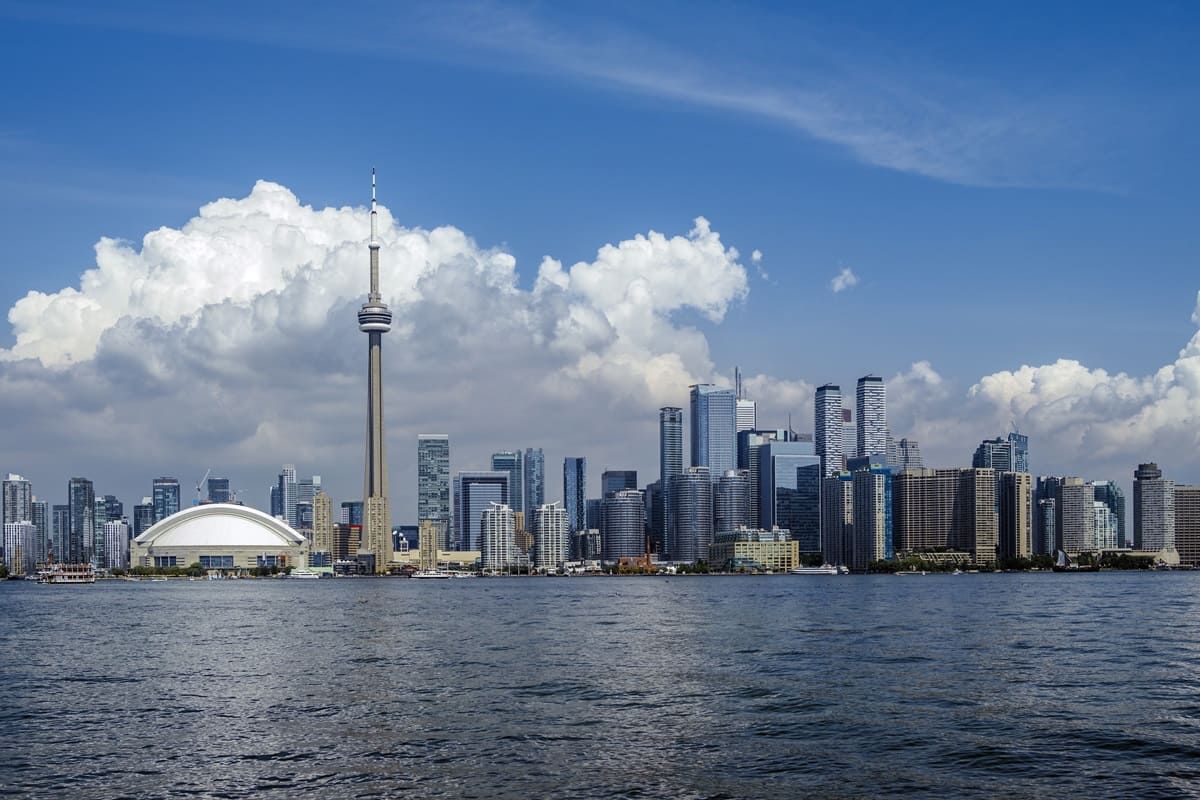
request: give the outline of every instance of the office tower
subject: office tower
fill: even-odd
[[[728,470],[719,478],[715,488],[714,505],[714,533],[733,531],[740,527],[750,527],[750,475],[748,470]]]
[[[738,468],[747,470],[749,474],[751,497],[750,519],[748,526],[754,528],[760,527],[759,520],[760,489],[758,452],[762,445],[771,441],[792,441],[796,438],[786,429],[745,431],[738,433]]]
[[[672,561],[691,563],[707,559],[709,547],[713,540],[713,486],[710,471],[707,467],[689,467],[679,474],[672,477],[670,496],[674,507],[672,513],[674,525],[668,545],[669,556]]]
[[[70,562],[70,534],[71,524],[70,505],[56,505],[52,506],[51,512],[53,537],[52,550],[55,562]]]
[[[976,449],[972,459],[972,467],[977,468],[990,468],[1000,472],[1008,472],[1015,471],[1015,455],[1012,444],[1009,440],[998,438],[983,440]]]
[[[321,490],[321,475],[314,475],[310,478],[302,478],[297,480],[297,504],[304,503],[311,505],[316,493]]]
[[[747,399],[738,398],[736,401],[735,412],[735,431],[752,430],[757,429],[756,401]]]
[[[1182,485],[1174,486],[1175,540],[1176,548],[1179,554],[1181,565],[1200,567],[1200,486]]]
[[[602,498],[592,498],[585,501],[585,527],[588,529],[595,529],[599,530],[601,526],[602,508]]]
[[[104,565],[105,550],[104,525],[110,520],[107,508],[108,495],[95,496],[93,509],[94,511],[92,525],[91,562],[96,569],[101,569]]]
[[[283,466],[277,480],[277,486],[281,516],[291,527],[296,528],[296,503],[298,499],[298,484],[296,470],[294,465],[288,464]]]
[[[124,519],[123,503],[116,497],[112,494],[103,496],[103,500],[104,514],[102,518],[98,517],[102,522],[111,521],[118,521]],[[100,503],[100,499],[98,496],[97,501],[98,508]]]
[[[735,468],[736,432],[736,401],[734,389],[721,389],[709,384],[698,384],[690,387],[691,418],[691,465],[709,467],[711,477],[718,477],[726,470]]]
[[[509,484],[509,473],[505,471],[459,471],[454,478],[454,510],[452,515],[455,528],[454,550],[480,550],[480,535],[483,512],[493,504],[508,506]]]
[[[850,565],[853,555],[854,490],[854,475],[847,471],[822,479],[821,521],[822,556],[825,563],[833,565]]]
[[[450,489],[450,454],[449,437],[445,434],[419,434],[417,445],[417,472],[418,476],[417,509],[418,520],[449,520],[451,504]]]
[[[1104,502],[1093,500],[1094,526],[1094,540],[1092,548],[1098,551],[1116,549],[1118,533],[1115,516]]]
[[[896,463],[894,467],[894,472],[906,469],[917,469],[924,468],[923,461],[920,451],[919,444],[916,440],[903,438],[898,441],[896,451]]]
[[[1017,558],[1029,558],[1032,554],[1033,508],[1033,489],[1032,476],[1024,472],[1006,472],[999,475],[998,482],[998,557],[1001,561]]]
[[[628,489],[638,489],[637,470],[605,470],[602,474],[602,490],[601,497],[607,497],[611,494]]]
[[[32,522],[32,507],[33,497],[31,483],[20,475],[10,473],[2,484],[3,503],[2,508],[2,523]]]
[[[523,507],[526,514],[527,527],[530,527],[531,519],[536,510],[545,504],[545,485],[544,456],[542,448],[526,448],[523,460],[524,467],[523,488],[524,492]]]
[[[665,533],[665,510],[663,504],[663,494],[661,480],[648,484],[644,489],[646,522],[651,552],[661,555],[665,553],[666,548]]]
[[[538,570],[553,572],[563,568],[569,557],[570,532],[566,511],[560,503],[542,504],[536,509],[533,528],[534,532],[534,565]]]
[[[313,514],[313,503],[310,501],[298,501],[296,505],[296,524],[293,528],[311,541],[312,536]]]
[[[70,563],[81,563],[90,562],[92,557],[94,517],[95,513],[95,498],[93,484],[89,479],[76,477],[69,480],[68,487],[69,522],[68,551],[65,560]]]
[[[448,527],[448,520],[442,519],[423,519],[418,522],[419,534],[418,544],[419,550],[419,569],[424,570],[435,570],[438,565],[438,554],[440,550],[446,549],[446,543]]]
[[[103,556],[102,567],[108,570],[125,569],[129,568],[129,549],[130,533],[129,526],[121,520],[110,520],[103,525]]]
[[[213,478],[209,477],[207,481],[207,498],[209,503],[227,503],[231,502],[230,482],[228,478]]]
[[[814,432],[816,453],[822,459],[822,477],[828,477],[843,471],[845,464],[843,446],[842,399],[840,386],[833,384],[825,384],[817,388],[814,405],[815,417]]]
[[[893,542],[896,553],[923,553],[949,550],[970,553],[975,563],[989,563],[995,561],[999,528],[997,515],[996,476],[992,469],[910,469],[893,477]]]
[[[356,525],[361,527],[363,523],[363,505],[362,501],[343,501],[340,505],[339,517],[338,522],[345,524]]]
[[[888,429],[886,409],[886,390],[882,378],[870,374],[858,379],[856,393],[856,413],[857,419],[856,456],[887,455],[887,435]]]
[[[603,559],[607,561],[616,561],[622,558],[640,558],[646,553],[645,532],[645,518],[644,497],[641,491],[636,489],[623,489],[602,499],[601,539]]]
[[[1133,494],[1134,498],[1134,549],[1146,551],[1175,550],[1174,482],[1163,478],[1162,473],[1156,463],[1140,463],[1134,474]]]
[[[853,413],[852,409],[843,407],[842,412],[842,441],[843,445],[844,461],[858,456],[857,441],[857,433],[856,426],[853,419]]]
[[[154,507],[155,523],[165,519],[180,510],[181,506],[180,483],[175,477],[160,477],[154,479],[152,483],[152,500]]]
[[[1028,436],[1014,431],[1006,435],[1011,449],[1013,464],[1013,471],[1018,472],[1029,472],[1028,449]]]
[[[151,497],[143,497],[141,503],[135,504],[133,508],[132,525],[133,530],[132,534],[135,539],[151,527],[154,523],[154,505]]]
[[[663,511],[661,525],[652,533],[660,544],[659,553],[668,553],[671,534],[673,506],[670,496],[672,476],[679,474],[683,471],[683,413],[681,408],[668,406],[659,409],[659,456],[660,472],[659,477],[662,507]]]
[[[1059,479],[1056,486],[1055,501],[1055,532],[1060,548],[1071,556],[1093,549],[1095,539],[1093,502],[1094,494],[1092,486],[1078,477],[1065,477]]]
[[[323,491],[318,491],[315,495],[312,502],[312,543],[311,552],[320,552],[329,553],[332,549],[333,530],[334,524],[332,498]]]
[[[40,562],[45,561],[52,550],[52,532],[50,526],[50,517],[49,506],[46,501],[41,501],[34,497],[31,504],[32,516],[31,520],[36,530],[37,544],[36,560]]]
[[[763,529],[777,527],[789,530],[802,553],[820,552],[820,498],[821,464],[812,442],[792,442],[768,441],[758,448],[759,507],[758,526]]]
[[[1124,548],[1131,546],[1131,542],[1126,533],[1125,518],[1125,498],[1122,490],[1116,483],[1109,481],[1093,481],[1094,500],[1102,502],[1108,507],[1117,528],[1117,547]]]
[[[503,471],[509,473],[509,494],[510,500],[508,504],[513,512],[524,512],[523,499],[524,498],[522,453],[518,451],[504,451],[491,455],[491,471]]]
[[[480,561],[482,569],[486,571],[506,571],[514,562],[514,546],[515,524],[514,511],[505,503],[489,502],[488,506],[482,510],[480,518]]]
[[[568,516],[568,522],[572,535],[586,529],[586,457],[568,457],[564,459],[563,472],[563,503]]]
[[[853,570],[865,570],[874,561],[891,559],[894,555],[894,532],[892,514],[892,498],[893,478],[890,470],[885,467],[872,467],[851,473],[853,500],[851,535],[849,539],[851,545],[845,558],[846,566]]]
[[[37,529],[30,520],[5,522],[3,526],[4,564],[11,575],[17,576],[37,574]]]
[[[269,495],[270,515],[273,517],[286,520],[286,516],[283,501],[284,500],[278,482],[270,487]]]
[[[370,274],[368,298],[357,314],[360,330],[368,335],[367,418],[363,502],[363,546],[359,551],[373,554],[376,573],[386,572],[392,559],[391,517],[388,496],[387,462],[385,448],[381,341],[383,334],[390,330],[392,315],[380,292],[379,265],[380,242],[377,233],[377,207],[374,169],[372,172],[372,192],[370,218],[369,263]]]

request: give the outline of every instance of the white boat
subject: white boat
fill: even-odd
[[[817,567],[799,567],[789,570],[789,574],[798,575],[837,575],[842,574],[837,567],[827,564]]]
[[[37,582],[41,584],[91,584],[96,582],[94,567],[90,563],[78,564],[71,564],[53,563],[45,566],[38,571]]]
[[[437,570],[422,570],[413,574],[410,578],[417,579],[448,579],[452,577],[450,573]]]
[[[320,579],[320,573],[310,569],[300,568],[292,571],[289,577],[293,579],[304,579],[308,580],[315,579]]]

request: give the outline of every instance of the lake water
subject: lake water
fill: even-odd
[[[51,797],[671,797],[1179,797],[1200,795],[1200,573],[1063,575],[638,578],[152,582],[50,587],[11,581],[0,586],[0,794]]]

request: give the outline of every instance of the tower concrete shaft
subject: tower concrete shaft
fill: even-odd
[[[371,235],[369,243],[370,263],[370,289],[368,297],[358,313],[359,329],[368,334],[368,367],[367,418],[364,477],[363,546],[359,552],[369,552],[375,557],[375,572],[386,572],[393,555],[390,510],[387,497],[387,467],[383,418],[382,364],[381,344],[382,334],[389,331],[392,318],[390,310],[382,300],[379,284],[379,256],[380,244],[377,234],[377,210],[375,173],[372,169],[372,192],[370,217]]]

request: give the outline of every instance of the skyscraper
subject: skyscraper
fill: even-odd
[[[566,512],[571,533],[574,534],[587,529],[586,522],[586,457],[565,457],[563,468],[563,501]]]
[[[2,508],[2,523],[32,522],[32,507],[33,497],[31,483],[20,475],[10,473],[2,484],[3,503]]]
[[[103,551],[101,566],[107,570],[126,569],[129,565],[129,548],[130,536],[129,526],[122,520],[110,520],[104,524],[102,533]]]
[[[570,534],[566,511],[560,503],[542,504],[536,509],[533,528],[534,532],[534,565],[539,570],[552,572],[562,568],[569,558],[569,548]]]
[[[298,484],[295,466],[291,464],[285,464],[277,478],[278,494],[282,516],[287,523],[294,528],[297,526],[296,515],[296,505],[298,498]]]
[[[851,479],[853,498],[853,523],[849,539],[850,547],[845,559],[847,566],[854,570],[864,570],[874,561],[890,559],[894,557],[894,540],[892,510],[892,496],[893,480],[890,469],[883,467],[870,467],[853,472]]]
[[[674,561],[692,563],[707,559],[709,548],[713,541],[713,486],[710,470],[706,467],[691,467],[672,477],[670,496],[674,506],[673,515],[674,525],[668,545],[668,556]]]
[[[544,456],[542,448],[526,448],[524,455],[524,477],[523,481],[524,499],[523,507],[526,513],[527,527],[531,517],[545,502],[545,483]]]
[[[505,503],[489,502],[488,506],[481,511],[480,520],[480,566],[487,571],[506,571],[514,562],[514,546],[515,518],[513,510]]]
[[[419,434],[417,446],[417,470],[418,480],[417,503],[417,520],[449,520],[451,503],[450,490],[450,448],[448,434]]]
[[[823,558],[826,564],[851,566],[853,555],[854,494],[854,475],[848,472],[842,472],[822,480],[821,525],[822,551]]]
[[[918,469],[924,467],[918,441],[902,437],[897,443],[896,452],[896,463],[892,465],[894,472],[906,469]]]
[[[231,500],[230,483],[228,478],[210,478],[207,481],[207,498],[210,503],[229,503]]]
[[[51,514],[52,520],[51,524],[52,530],[52,553],[56,562],[70,562],[70,505],[52,505]]]
[[[332,552],[334,527],[333,510],[333,502],[331,497],[323,491],[318,491],[314,497],[312,504],[312,544],[310,549],[311,553],[323,552],[328,553]]]
[[[1163,478],[1161,470],[1155,462],[1139,464],[1134,474],[1133,492],[1134,498],[1134,549],[1150,551],[1175,550],[1174,481]]]
[[[634,558],[642,556],[645,552],[645,512],[644,497],[641,491],[636,489],[624,489],[602,498],[601,538],[603,557],[605,561],[615,561],[621,558]]]
[[[5,522],[0,530],[4,534],[0,539],[4,552],[4,564],[10,573],[17,576],[35,574],[37,561],[36,528],[30,520]]]
[[[637,470],[606,470],[602,473],[601,498],[606,497],[619,491],[638,488]]]
[[[1003,472],[998,477],[998,513],[998,541],[997,556],[1002,560],[1016,558],[1029,558],[1032,553],[1033,507],[1033,495],[1032,476],[1025,472]]]
[[[513,512],[524,512],[523,497],[524,499],[522,453],[518,450],[494,453],[491,458],[491,471],[503,471],[509,474],[509,494],[510,500],[508,504]]]
[[[69,526],[68,539],[68,551],[64,560],[70,563],[80,563],[89,562],[92,557],[95,498],[93,485],[91,481],[85,478],[76,477],[70,479],[68,483]]]
[[[887,455],[887,435],[886,390],[882,378],[872,375],[860,377],[857,383],[856,395],[857,437],[856,456]]]
[[[995,560],[998,532],[996,488],[997,478],[992,469],[909,469],[893,477],[893,542],[896,553],[917,553],[951,550],[969,552],[976,563],[990,563]]]
[[[151,497],[143,497],[141,503],[134,505],[132,519],[132,534],[135,539],[151,527],[154,523],[154,507]]]
[[[1200,568],[1200,486],[1188,485],[1176,485],[1174,493],[1175,530],[1176,548],[1179,554],[1181,564]]]
[[[175,477],[157,477],[152,482],[152,499],[156,523],[178,512],[181,506],[180,483]]]
[[[32,504],[32,522],[37,532],[37,550],[36,557],[39,562],[46,560],[47,556],[52,550],[52,533],[50,525],[51,521],[49,508],[49,504],[34,497]]]
[[[1109,481],[1093,481],[1093,492],[1094,500],[1103,502],[1108,508],[1117,527],[1117,547],[1128,548],[1131,544],[1126,532],[1126,508],[1125,498],[1122,490],[1116,483]]]
[[[735,392],[736,396],[735,411],[735,433],[746,430],[755,430],[757,426],[757,416],[756,401],[745,398],[740,369],[735,368]]]
[[[1062,550],[1071,556],[1094,549],[1095,536],[1094,525],[1094,492],[1092,486],[1078,477],[1065,477],[1058,481],[1055,508],[1056,517],[1055,522],[1056,534]]]
[[[798,542],[800,552],[821,552],[820,531],[820,501],[821,463],[812,442],[792,442],[768,441],[758,449],[759,505],[758,526],[768,530],[773,526],[789,530],[793,539]]]
[[[748,527],[750,523],[750,506],[751,498],[749,470],[728,470],[719,478],[715,488],[714,505],[714,533],[718,533],[735,530],[740,527]]]
[[[661,503],[663,509],[661,529],[654,531],[655,538],[662,543],[663,553],[668,549],[671,533],[673,508],[670,496],[671,477],[682,472],[683,468],[682,442],[683,438],[683,415],[681,407],[660,407],[659,414],[659,433],[660,481]]]
[[[379,277],[379,258],[380,242],[377,235],[377,212],[375,173],[373,168],[369,242],[370,288],[367,299],[358,312],[359,330],[368,334],[367,418],[363,502],[363,545],[358,552],[373,554],[376,573],[386,572],[392,559],[392,536],[385,448],[381,343],[382,335],[390,330],[392,313],[381,297]]]
[[[453,518],[455,529],[454,550],[480,550],[482,513],[493,504],[502,505],[511,510],[507,503],[509,492],[509,473],[505,471],[461,471],[454,476],[454,505]]]
[[[691,456],[692,466],[707,466],[714,479],[725,471],[736,467],[736,399],[734,390],[718,388],[710,384],[698,384],[690,387],[691,418]]]
[[[763,445],[772,441],[786,442],[795,439],[791,432],[783,429],[769,430],[743,431],[738,433],[738,453],[737,458],[738,468],[747,470],[749,475],[751,505],[748,526],[759,529],[760,484],[758,451]]]
[[[842,435],[843,430],[842,417],[842,399],[840,386],[833,384],[825,384],[817,388],[814,405],[815,419],[814,434],[816,453],[821,459],[823,477],[828,477],[842,471],[845,465]]]

